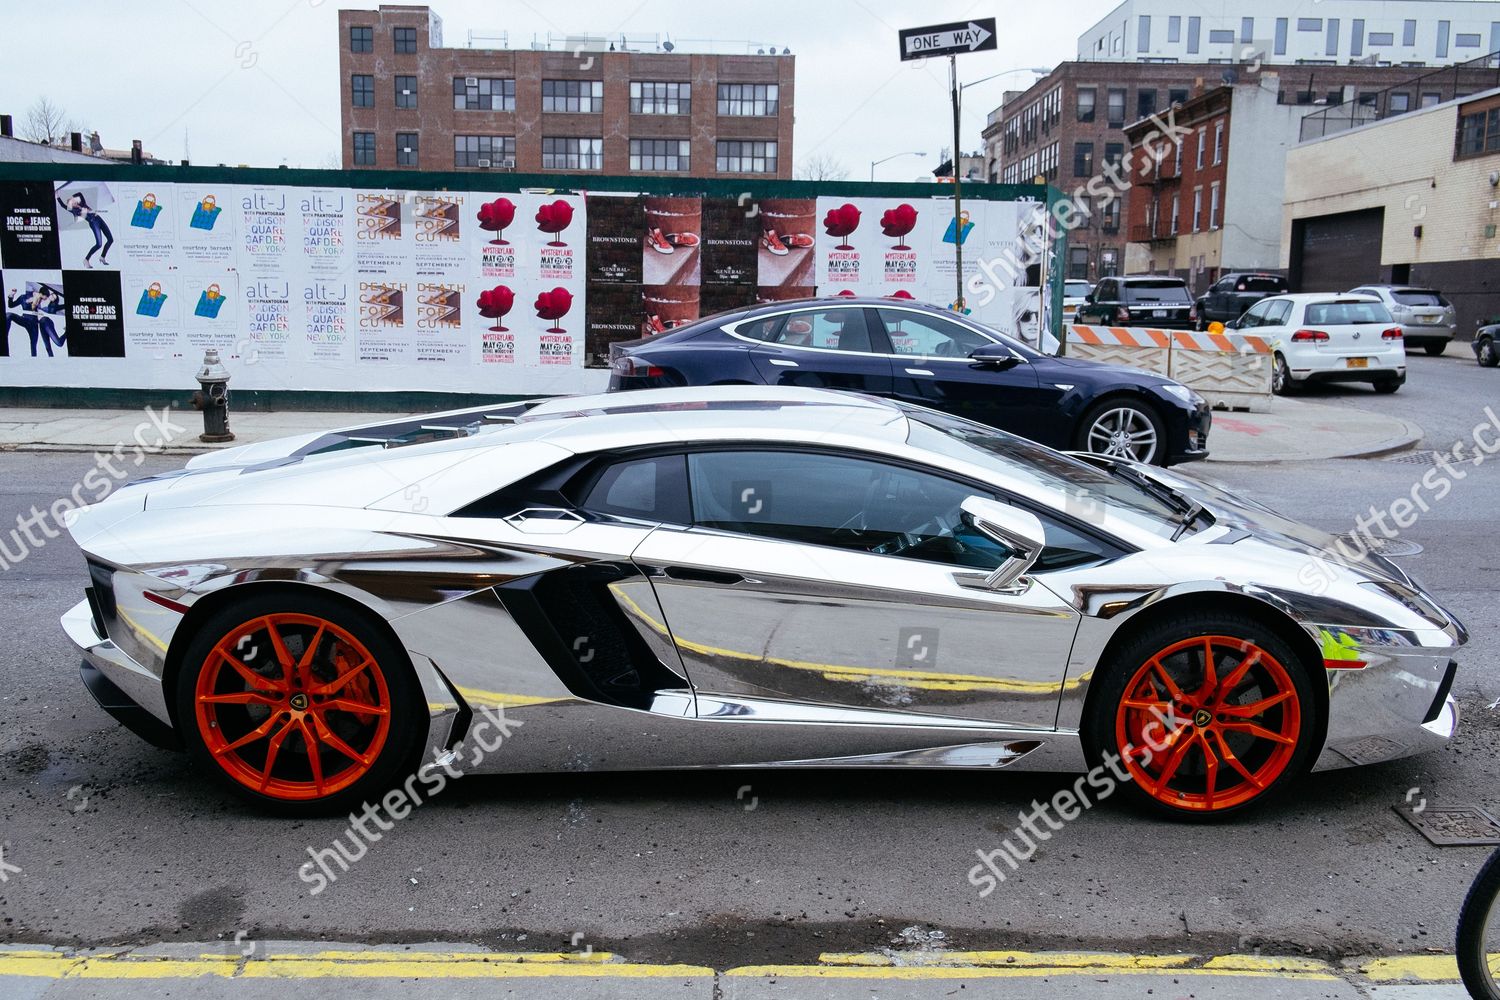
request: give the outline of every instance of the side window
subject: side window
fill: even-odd
[[[797,312],[788,315],[774,336],[766,338],[768,342],[789,347],[806,347],[868,353],[872,348],[863,307],[845,307]]]
[[[746,322],[739,325],[735,331],[739,336],[754,340],[768,341],[775,337],[785,319],[785,315],[776,315]]]
[[[1285,324],[1290,314],[1292,306],[1291,300],[1264,300],[1267,308],[1267,315],[1260,325],[1275,326]]]
[[[1265,324],[1269,309],[1276,303],[1262,300],[1253,305],[1240,319],[1241,328],[1248,328]]]
[[[685,458],[681,455],[671,455],[620,462],[607,466],[588,483],[578,506],[591,512],[676,524],[691,524],[691,514],[688,498]]]
[[[976,349],[993,342],[973,331],[943,319],[916,312],[891,309],[876,309],[877,314],[883,325],[891,343],[893,351],[896,355],[964,359]]]

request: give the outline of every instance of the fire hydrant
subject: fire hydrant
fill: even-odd
[[[228,421],[229,394],[228,385],[230,375],[226,367],[222,364],[217,350],[211,348],[206,350],[202,366],[195,375],[202,389],[194,393],[192,401],[194,408],[202,410],[204,418],[204,431],[200,436],[201,442],[220,443],[232,441],[236,438],[229,428]]]

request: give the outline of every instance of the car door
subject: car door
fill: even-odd
[[[1206,320],[1216,320],[1225,321],[1235,318],[1233,313],[1234,307],[1230,299],[1233,289],[1233,279],[1223,279],[1211,286],[1205,297],[1202,311]]]
[[[872,348],[872,338],[867,310],[859,305],[826,304],[787,312],[750,352],[753,364],[766,384],[856,391],[888,396],[891,389],[891,364],[889,359]]]
[[[890,350],[892,371],[892,397],[1034,438],[1039,429],[1061,422],[1054,407],[1065,391],[1050,383],[1042,384],[1033,365],[1017,351],[1013,353],[1018,362],[1007,370],[977,362],[968,357],[975,349],[998,342],[966,325],[923,311],[894,306],[871,308],[878,338],[883,338]]]
[[[674,641],[701,703],[754,699],[838,709],[882,710],[992,722],[1039,730],[1053,728],[1078,614],[1035,580],[1014,594],[986,589],[984,579],[1009,553],[965,523],[958,505],[979,490],[936,474],[858,454],[766,448],[756,450],[704,450],[688,453],[694,524],[687,528],[665,525],[652,532],[634,553],[635,562],[650,576]]]
[[[1111,279],[1102,279],[1097,285],[1084,305],[1080,306],[1077,322],[1084,324],[1113,322],[1113,307],[1107,304],[1118,301],[1117,282]]]

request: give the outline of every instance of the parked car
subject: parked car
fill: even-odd
[[[1022,435],[1052,447],[1090,451],[1164,466],[1205,458],[1211,418],[1207,402],[1191,388],[1160,375],[1082,359],[1060,358],[1039,352],[968,317],[921,303],[885,298],[838,297],[773,303],[719,314],[662,335],[612,346],[610,391],[729,384],[765,384],[849,390],[927,406]]]
[[[1205,330],[1211,322],[1228,323],[1240,317],[1253,304],[1269,295],[1286,293],[1290,288],[1285,278],[1275,274],[1253,272],[1238,272],[1225,275],[1197,299],[1197,330]]]
[[[1299,386],[1314,382],[1369,382],[1379,393],[1395,392],[1406,381],[1406,362],[1402,331],[1383,302],[1375,296],[1331,293],[1299,293],[1265,298],[1251,307],[1241,318],[1227,325],[1228,329],[1252,332],[1268,341],[1273,353],[1273,391],[1281,395],[1291,394]]]
[[[1064,284],[1063,313],[1065,323],[1072,320],[1078,307],[1086,301],[1096,286],[1085,280],[1068,279]]]
[[[1182,279],[1163,276],[1127,276],[1102,278],[1087,301],[1079,306],[1075,315],[1075,322],[1083,324],[1189,329],[1194,327],[1197,321],[1196,308],[1186,283]]]
[[[1451,302],[1437,290],[1418,286],[1374,284],[1360,286],[1352,290],[1353,294],[1374,295],[1386,305],[1396,322],[1400,323],[1407,347],[1420,346],[1431,356],[1443,355],[1449,342],[1457,336],[1457,324],[1455,310]]]
[[[1500,366],[1500,322],[1480,326],[1471,345],[1479,364],[1484,367],[1495,367]]]
[[[1394,563],[1360,548],[1326,588],[1310,589],[1303,569],[1337,540],[1214,486],[1119,459],[1067,455],[924,407],[840,393],[755,386],[723,386],[553,400],[432,415],[414,423],[451,430],[445,439],[401,446],[414,420],[260,443],[192,459],[186,469],[121,487],[67,522],[87,564],[87,597],[63,616],[63,629],[84,658],[83,681],[105,710],[157,747],[188,751],[194,770],[264,810],[304,817],[422,800],[441,791],[455,755],[466,773],[537,773],[719,767],[962,768],[982,776],[985,789],[1015,771],[1121,773],[1120,792],[1175,818],[1217,816],[1254,807],[1312,772],[1441,749],[1458,725],[1453,688],[1466,629]],[[90,767],[136,782],[137,755],[112,751]],[[157,769],[180,788],[177,765]]]

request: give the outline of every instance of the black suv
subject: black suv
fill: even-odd
[[[1197,322],[1196,307],[1186,284],[1181,278],[1154,275],[1101,278],[1093,292],[1077,309],[1073,322],[1084,325],[1092,324],[1162,328],[1191,329]]]
[[[1212,322],[1228,323],[1237,319],[1254,304],[1267,296],[1286,293],[1289,287],[1286,279],[1276,274],[1243,272],[1224,275],[1197,300],[1197,329],[1204,330]]]

